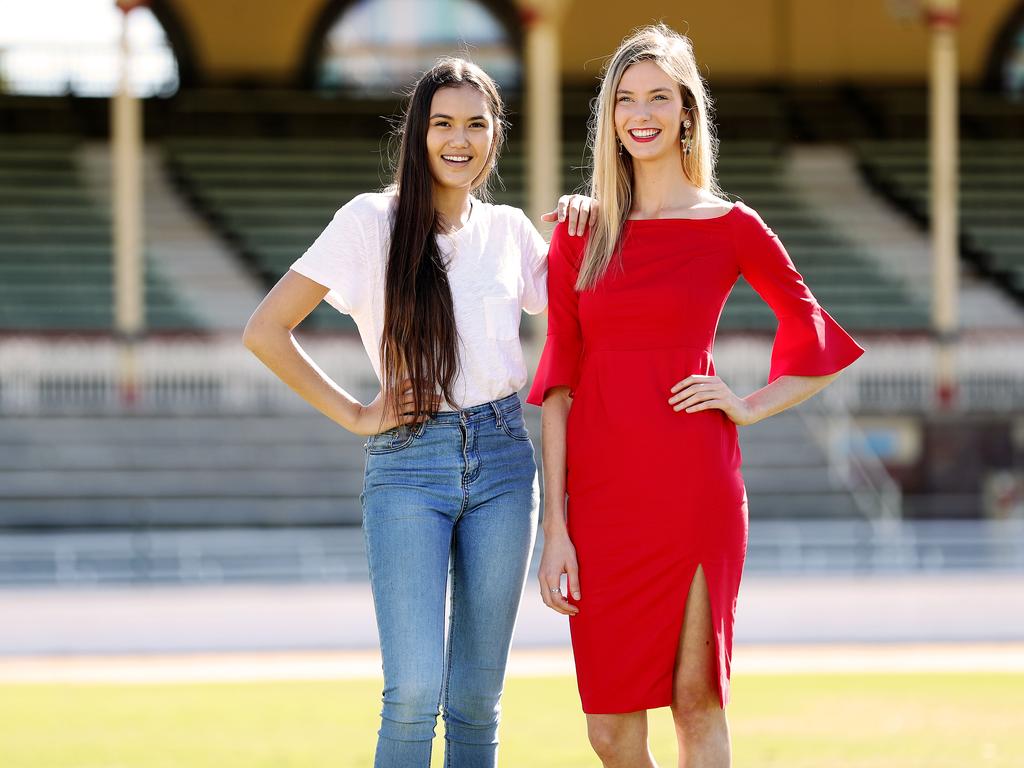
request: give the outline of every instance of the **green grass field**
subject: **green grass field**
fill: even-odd
[[[372,763],[380,682],[368,680],[297,683],[130,685],[0,685],[0,767],[10,768],[368,768]],[[736,768],[959,768],[1024,766],[1024,675],[962,674],[848,675],[748,675],[735,679],[730,710]],[[504,768],[567,768],[599,765],[590,751],[572,678],[510,678],[505,692],[500,761]],[[653,750],[662,768],[675,765],[675,744],[668,709],[651,712]],[[435,743],[434,766],[441,766],[441,739]]]

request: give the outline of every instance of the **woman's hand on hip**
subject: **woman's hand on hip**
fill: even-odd
[[[712,409],[722,410],[735,424],[742,426],[753,424],[757,420],[752,409],[745,399],[738,396],[716,375],[691,375],[674,385],[670,390],[672,394],[668,401],[674,411],[692,413]]]
[[[395,413],[390,402],[385,397],[383,391],[379,393],[371,403],[360,408],[355,423],[349,428],[352,432],[365,436],[377,434],[401,425],[415,423],[416,417],[411,382],[406,381],[401,384],[404,388],[399,401],[400,413]],[[432,404],[433,409],[437,409],[439,401],[436,396]]]
[[[548,222],[560,222],[567,221],[567,231],[570,236],[581,236],[586,232],[589,221],[599,211],[599,204],[596,199],[581,194],[561,195],[555,210],[542,215],[541,220]]]
[[[575,549],[568,535],[564,533],[545,538],[538,578],[543,602],[551,609],[564,615],[573,616],[579,612],[579,608],[569,603],[561,591],[561,576],[564,572],[567,576],[569,591],[575,600],[581,599],[578,568]]]

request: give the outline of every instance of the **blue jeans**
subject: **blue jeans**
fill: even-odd
[[[499,701],[516,616],[536,532],[539,492],[533,451],[517,394],[460,411],[441,413],[416,427],[400,427],[371,437],[366,444],[367,459],[362,498],[364,533],[383,662],[384,692],[374,768],[428,768],[438,712],[443,709],[446,738],[446,766],[453,768],[492,768],[496,765]],[[444,637],[447,586],[451,594],[447,642]]]

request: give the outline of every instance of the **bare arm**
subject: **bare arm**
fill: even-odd
[[[545,400],[542,410],[542,449],[545,495],[544,501],[543,530],[546,537],[550,536],[567,535],[565,512],[566,440],[566,430],[571,401],[567,387],[559,387],[551,390]]]
[[[750,410],[753,420],[749,423],[754,423],[782,412],[808,399],[822,390],[838,377],[839,373],[822,376],[806,376],[784,375],[762,388],[744,398]]]
[[[383,403],[380,395],[370,406],[364,406],[329,377],[308,355],[297,342],[292,331],[320,302],[328,291],[326,287],[289,269],[256,309],[246,325],[242,339],[245,346],[279,378],[308,403],[347,430],[364,436],[395,426],[398,420],[382,418]]]
[[[560,591],[553,591],[559,586],[562,572],[567,574],[569,591],[577,601],[581,596],[575,550],[568,535],[565,512],[566,486],[566,427],[571,404],[568,387],[557,387],[551,389],[545,398],[542,410],[542,447],[544,482],[544,508],[543,521],[544,547],[538,577],[543,601],[552,609],[567,615],[575,615],[580,610],[567,601]]]
[[[713,408],[722,409],[734,423],[743,426],[750,425],[788,409],[808,399],[831,383],[839,373],[822,376],[806,376],[784,375],[744,398],[739,397],[717,376],[693,375],[681,381],[671,388],[672,395],[668,401],[676,411],[696,412]]]

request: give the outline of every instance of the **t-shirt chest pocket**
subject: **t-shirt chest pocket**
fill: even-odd
[[[497,296],[495,297],[484,297],[484,308],[486,331],[489,338],[497,340],[518,340],[520,316],[519,300],[514,297]]]

